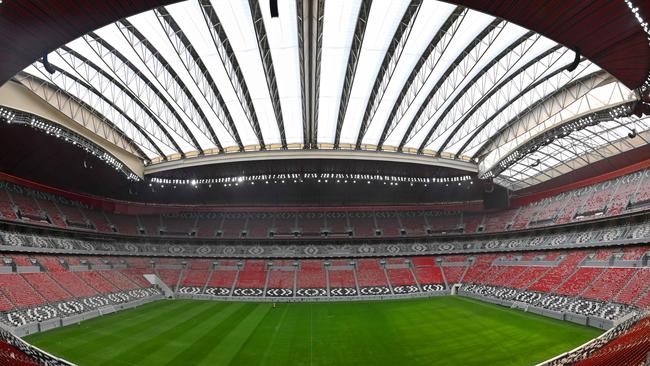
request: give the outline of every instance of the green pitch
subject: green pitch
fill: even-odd
[[[27,341],[49,352],[81,365],[328,365],[531,365],[573,348],[598,335],[597,330],[459,297],[442,297],[426,299],[386,301],[324,303],[279,303],[275,309],[268,303],[193,301],[188,300],[160,301],[130,310],[90,320],[82,323],[27,337]]]

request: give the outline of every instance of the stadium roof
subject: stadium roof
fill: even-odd
[[[53,51],[47,58],[56,72],[50,73],[41,61],[34,62],[13,79],[74,120],[81,108],[107,123],[106,139],[117,133],[135,147],[130,151],[152,166],[161,166],[175,160],[247,151],[300,149],[384,151],[474,163],[482,177],[491,177],[513,189],[525,188],[646,143],[649,121],[632,114],[643,94],[638,71],[647,67],[632,56],[625,60],[625,48],[614,55],[578,38],[570,48],[512,22],[451,3],[429,0],[397,1],[346,0],[342,1],[278,1],[279,18],[271,17],[269,1],[237,0],[226,1],[192,0],[157,8],[116,22],[86,34]],[[633,5],[584,4],[581,8],[577,2],[554,20],[584,11],[617,14],[600,28],[621,22],[619,36],[637,42],[639,30],[648,32],[636,20]],[[499,5],[487,6],[474,1],[459,2],[525,24],[527,20]],[[560,26],[546,23],[536,25],[555,37]],[[572,27],[583,27],[583,36],[601,33],[585,24],[572,23]],[[532,19],[543,18],[549,9],[528,13]],[[599,65],[579,55],[598,57]],[[616,64],[616,55],[631,67]]]

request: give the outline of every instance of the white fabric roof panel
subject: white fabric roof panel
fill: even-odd
[[[215,152],[218,144],[227,152],[255,149],[283,148],[282,129],[288,147],[333,147],[373,149],[431,153],[444,158],[468,160],[472,156],[482,170],[488,169],[537,134],[562,125],[565,120],[636,100],[635,94],[615,82],[583,91],[586,98],[563,106],[546,119],[526,114],[541,102],[582,78],[603,74],[600,68],[584,59],[575,71],[565,70],[575,56],[571,50],[533,32],[494,17],[437,0],[373,0],[319,0],[309,7],[302,0],[278,2],[280,16],[272,19],[268,0],[189,0],[165,7],[162,11],[151,10],[103,28],[81,38],[66,45],[80,56],[76,57],[63,49],[53,53],[49,62],[82,80],[84,85],[73,86],[73,81],[44,74],[38,62],[23,72],[63,89],[99,111],[144,151],[146,158],[156,163],[175,153],[196,154],[196,150]],[[533,178],[519,166],[503,172],[504,182]],[[359,49],[350,50],[361,20],[365,34],[358,42]],[[525,122],[530,129],[511,138],[502,137]],[[105,75],[92,76],[93,67],[80,67],[85,62],[100,68]],[[364,4],[370,3],[367,19],[359,19]],[[173,35],[163,17],[176,24]],[[258,23],[254,24],[253,14],[259,6]],[[357,66],[352,75],[345,76],[350,66]],[[553,150],[554,160],[566,155]],[[312,14],[302,14],[307,8],[315,8]],[[119,109],[97,96],[98,92]],[[541,166],[552,168],[551,159]],[[302,34],[307,29],[321,34]],[[314,23],[301,28],[301,21]],[[616,130],[605,128],[611,136]],[[611,154],[622,150],[608,149]]]

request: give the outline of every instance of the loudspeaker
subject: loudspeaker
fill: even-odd
[[[580,49],[577,47],[573,47],[573,51],[575,52],[575,56],[574,60],[571,64],[567,66],[566,70],[570,72],[572,72],[576,69],[580,62],[581,57],[580,53]]]
[[[277,0],[270,0],[270,13],[272,18],[276,18],[279,17],[278,3]]]
[[[45,70],[51,74],[53,74],[57,71],[56,70],[49,62],[47,56],[47,54],[44,54],[42,58],[42,62],[44,66]]]

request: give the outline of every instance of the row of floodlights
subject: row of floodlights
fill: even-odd
[[[291,173],[289,174],[267,174],[246,176],[226,177],[206,179],[185,179],[163,178],[155,177],[150,179],[149,186],[158,185],[182,185],[193,186],[219,184],[225,187],[244,185],[245,184],[255,185],[255,183],[266,184],[302,183],[306,181],[321,183],[350,183],[354,184],[362,182],[369,184],[373,182],[383,183],[385,185],[398,186],[400,183],[413,185],[416,184],[422,184],[426,185],[436,183],[459,183],[468,182],[473,185],[472,177],[468,175],[452,177],[410,177],[383,175],[363,174],[331,173]]]

